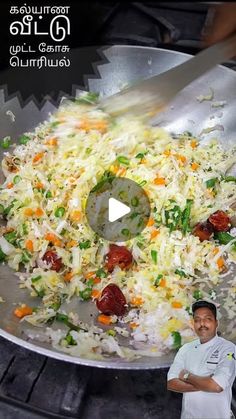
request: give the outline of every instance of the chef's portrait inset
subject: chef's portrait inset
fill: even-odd
[[[197,301],[192,306],[194,331],[199,338],[183,345],[179,350],[168,372],[167,381],[167,388],[171,391],[183,393],[181,419],[227,419],[234,418],[231,408],[232,392],[232,386],[236,376],[236,348],[235,344],[217,335],[218,322],[217,317],[217,309],[214,303],[206,301]]]

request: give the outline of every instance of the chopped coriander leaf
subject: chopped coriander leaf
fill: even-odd
[[[31,278],[31,282],[34,283],[40,280],[42,277],[43,276],[39,275],[38,276]]]
[[[87,249],[91,247],[91,241],[89,240],[84,241],[79,243],[79,248],[82,249]]]
[[[94,104],[98,101],[99,95],[99,93],[95,92],[89,92],[75,99],[75,102],[79,104]]]
[[[105,171],[102,177],[101,177],[99,182],[95,185],[91,191],[92,192],[96,192],[101,190],[106,184],[107,183],[111,184],[112,182],[116,177],[113,173],[109,171]]]
[[[7,255],[2,251],[2,250],[0,246],[0,263],[1,263],[6,260]]]
[[[181,277],[187,277],[186,273],[182,270],[178,269],[176,269],[175,272],[177,274]]]
[[[226,232],[216,232],[214,235],[214,239],[219,241],[219,243],[225,245],[231,242],[231,241],[236,238],[230,234]],[[236,241],[235,243],[234,241],[233,246],[235,249],[236,251]]]
[[[192,310],[190,306],[188,306],[184,309],[189,313],[187,314],[192,315]]]
[[[165,210],[165,216],[166,224],[170,231],[171,232],[177,229],[179,225],[181,218],[182,213],[180,207],[177,205],[175,205],[172,209],[168,210]]]
[[[99,268],[96,272],[96,277],[102,278],[106,278],[107,277],[107,273],[101,268]]]
[[[123,235],[128,238],[130,236],[130,232],[129,229],[124,228],[124,229],[121,230],[122,235]]]
[[[60,299],[59,301],[52,303],[53,304],[49,307],[56,311],[60,308],[61,304],[61,303]]]
[[[4,237],[9,243],[14,245],[16,240],[16,232],[14,231],[7,233],[4,234]]]
[[[185,235],[187,232],[190,226],[189,227],[190,220],[191,206],[192,208],[193,200],[191,199],[187,199],[186,204],[186,206],[182,214],[182,230]]]
[[[157,251],[155,250],[151,250],[151,257],[154,263],[157,264]]]
[[[88,288],[92,288],[94,284],[94,280],[92,278],[90,279],[87,281],[86,280],[86,284]]]
[[[147,153],[147,150],[146,152],[139,153],[134,157],[138,159],[143,159]]]
[[[173,338],[173,348],[175,349],[179,349],[181,346],[181,341],[182,341],[180,333],[177,331],[173,331],[171,334]]]
[[[193,293],[193,297],[197,300],[198,300],[202,298],[203,298],[203,294],[202,294],[201,290],[197,289],[199,290],[195,290]]]
[[[51,128],[53,128],[57,127],[60,123],[60,121],[54,121],[50,124]]]
[[[219,178],[212,178],[206,181],[206,187],[209,188],[213,188],[215,185],[218,179]]]
[[[8,135],[7,137],[4,137],[1,142],[1,147],[5,149],[9,148],[11,139]]]
[[[23,135],[19,137],[19,143],[23,145],[25,145],[30,141],[30,137],[26,136],[27,135]]]
[[[52,194],[51,191],[47,191],[45,196],[47,197],[45,198],[52,198]]]

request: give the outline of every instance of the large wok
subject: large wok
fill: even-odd
[[[236,141],[236,73],[223,66],[219,66],[190,85],[172,102],[171,107],[157,118],[157,122],[171,132],[179,133],[188,130],[198,136],[203,129],[218,124],[224,125],[224,131],[214,131],[206,136],[202,135],[202,140],[217,136],[227,147]],[[25,321],[20,323],[12,314],[14,308],[13,303],[23,302],[27,304],[35,305],[27,291],[19,289],[17,277],[8,267],[1,265],[0,276],[0,295],[6,302],[0,304],[0,335],[24,347],[47,356],[79,364],[110,368],[143,369],[160,368],[169,366],[174,358],[174,352],[162,357],[152,358],[144,357],[132,362],[128,362],[117,358],[108,358],[104,361],[94,361],[87,359],[69,356],[55,350],[48,344],[36,341],[30,341],[24,333],[25,329],[31,329]],[[134,46],[114,46],[106,48],[103,52],[108,61],[98,67],[101,77],[88,79],[89,88],[93,91],[100,91],[102,96],[112,94],[118,91],[127,83],[158,74],[189,59],[190,55],[168,50]],[[47,118],[48,114],[56,109],[48,101],[40,111],[32,101],[22,109],[18,99],[14,98],[5,102],[3,91],[0,91],[0,116],[1,138],[9,134],[13,138],[17,138],[19,134],[32,129],[39,123]],[[86,303],[80,305],[76,299],[70,304],[70,309],[76,310],[83,321],[89,321],[89,314],[94,311],[94,305]],[[205,101],[200,103],[196,100],[196,96],[209,94],[210,87],[214,92],[214,101],[226,100],[227,104],[222,110],[211,108],[211,101]],[[235,339],[230,333],[226,317],[221,320],[219,330],[225,338]],[[12,111],[16,118],[15,122],[11,122],[10,116],[6,114],[8,110]]]

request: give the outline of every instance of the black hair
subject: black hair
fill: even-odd
[[[194,317],[194,315],[195,311],[200,308],[208,308],[213,314],[216,320],[217,318],[217,310],[215,304],[212,303],[207,301],[201,300],[197,301],[192,305],[192,312]]]

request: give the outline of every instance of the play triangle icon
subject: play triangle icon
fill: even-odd
[[[109,222],[113,222],[121,218],[126,215],[131,211],[130,207],[126,205],[114,198],[109,198],[108,215]]]

